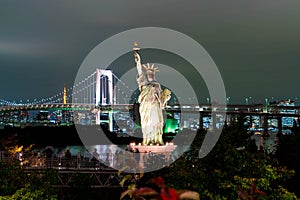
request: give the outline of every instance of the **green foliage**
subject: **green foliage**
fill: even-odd
[[[0,162],[0,195],[6,198],[17,199],[18,195],[23,194],[36,196],[38,195],[42,195],[46,198],[47,197],[51,198],[55,191],[51,186],[55,181],[57,176],[57,171],[49,169],[45,171],[41,172],[36,171],[32,171],[25,173],[23,169],[20,168],[20,164],[17,160],[12,162]],[[34,197],[30,198],[34,200]]]
[[[145,179],[159,175],[165,179],[168,185],[177,189],[191,189],[199,192],[202,199],[244,199],[238,194],[244,194],[244,197],[250,197],[247,199],[281,199],[297,199],[296,195],[286,189],[287,182],[295,175],[294,170],[288,169],[282,165],[271,155],[265,155],[263,152],[257,151],[257,148],[253,148],[254,141],[250,139],[251,135],[247,131],[244,122],[239,122],[231,126],[224,129],[218,142],[210,153],[204,159],[199,159],[198,153],[206,133],[205,131],[198,131],[197,135],[191,147],[189,152],[186,153],[174,163],[168,167],[154,173],[145,174]],[[255,189],[252,188],[255,184]]]
[[[43,199],[44,200],[54,200],[58,199],[57,196],[57,195],[50,194],[46,191],[41,189],[37,190],[33,190],[33,189],[29,187],[25,187],[16,191],[13,195],[9,196],[0,197],[0,200],[39,200]]]
[[[294,193],[290,192],[286,189],[281,186],[280,186],[270,195],[269,199],[276,200],[293,200],[297,199],[297,197]]]
[[[249,190],[242,189],[244,188],[238,190],[238,198],[244,200],[254,200],[263,199],[266,195],[267,194],[261,191],[256,188],[256,184],[254,183],[253,182]]]
[[[13,194],[16,190],[20,189],[20,184],[22,184],[23,180],[25,177],[25,175],[20,168],[19,162],[17,161],[10,162],[10,164],[3,162],[0,161],[0,195],[6,195]]]
[[[296,174],[286,185],[286,187],[290,188],[292,192],[293,191],[298,195],[300,195],[299,178],[300,180],[300,132],[298,129],[298,131],[292,134],[286,135],[281,135],[279,138],[279,146],[276,152],[276,158],[278,158],[279,162],[287,166],[288,169],[294,169]]]
[[[276,155],[279,160],[279,161],[293,169],[299,169],[300,167],[300,130],[299,132],[288,135],[281,135],[279,138],[280,145],[279,146],[276,152]]]

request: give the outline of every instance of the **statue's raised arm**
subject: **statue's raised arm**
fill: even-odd
[[[137,69],[138,73],[138,74],[140,77],[143,73],[142,69],[141,58],[139,54],[138,55],[138,50],[139,52],[140,48],[138,48],[138,43],[136,42],[134,42],[134,46],[133,51],[134,49],[134,55]]]
[[[143,74],[141,60],[140,56],[137,51],[138,50],[134,51],[134,55],[137,69],[138,73],[138,75],[142,75]]]

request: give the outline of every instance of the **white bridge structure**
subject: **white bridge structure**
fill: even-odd
[[[64,110],[75,111],[81,114],[80,112],[89,111],[93,110],[93,114],[95,114],[95,124],[101,124],[101,114],[105,113],[108,117],[105,123],[109,123],[109,127],[110,131],[113,131],[113,112],[110,110],[120,110],[127,111],[133,107],[133,102],[137,99],[132,99],[135,89],[130,88],[110,70],[102,69],[97,69],[93,73],[78,81],[71,87],[63,89],[63,91],[49,97],[36,98],[35,100],[11,101],[0,99],[0,121],[13,115],[10,114],[18,111],[20,114],[29,110]],[[230,123],[230,120],[235,116],[242,114],[248,116],[250,119],[250,125],[253,117],[259,117],[260,124],[259,126],[264,128],[264,132],[268,132],[268,127],[271,119],[277,119],[279,133],[281,132],[282,126],[282,119],[288,118],[295,119],[299,124],[300,118],[300,106],[275,106],[259,104],[235,105],[230,104],[225,106],[221,105],[212,108],[210,104],[197,105],[187,104],[175,104],[167,107],[166,110],[170,112],[183,113],[193,113],[199,115],[198,120],[199,127],[203,129],[204,120],[204,116],[209,116],[212,120],[214,128],[215,126],[218,113],[226,113],[226,122]],[[5,113],[10,113],[6,115]]]
[[[98,69],[88,76],[77,82],[71,87],[64,89],[66,93],[62,91],[54,95],[47,97],[36,98],[33,100],[16,100],[12,101],[10,100],[0,99],[0,107],[9,106],[26,106],[30,105],[63,104],[67,104],[64,100],[65,98],[69,104],[72,100],[72,104],[94,104],[95,106],[111,104],[120,104],[125,103],[125,99],[129,99],[131,94],[135,91],[129,87],[112,72],[112,70],[102,69]]]
[[[35,110],[42,109],[40,110],[59,109],[65,109],[67,108],[75,110],[86,110],[94,108],[101,107],[109,105],[122,105],[128,104],[134,91],[135,90],[131,89],[110,70],[104,69],[96,69],[96,71],[81,80],[76,82],[72,87],[66,88],[61,92],[55,95],[48,97],[43,97],[39,99],[35,99],[32,101],[29,100],[25,101],[8,101],[0,98],[0,112],[6,112],[18,110]],[[101,111],[102,110],[98,109],[96,115],[96,124],[101,124],[100,115]],[[112,120],[109,120],[109,127],[112,128]],[[112,119],[112,112],[106,112],[110,115],[109,118]]]

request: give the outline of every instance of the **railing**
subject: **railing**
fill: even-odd
[[[40,156],[26,156],[26,154],[21,157],[17,158],[8,157],[1,154],[0,160],[7,161],[15,161],[19,162],[21,168],[31,170],[40,170],[49,168],[54,169],[61,171],[119,171],[116,169],[121,169],[125,167],[126,163],[130,162],[133,166],[131,167],[138,167],[155,168],[156,165],[161,166],[167,166],[172,159],[170,154],[156,153],[149,152],[147,153],[135,153],[127,151],[123,153],[100,153],[99,160],[94,158],[89,157],[85,157],[77,158],[75,155],[70,158],[53,156],[49,157],[38,155]],[[132,163],[135,159],[136,163]]]
[[[75,158],[68,159],[64,158],[61,159],[57,158],[37,158],[29,163],[28,159],[24,159],[22,158],[18,159],[9,157],[6,157],[1,154],[0,161],[8,162],[12,162],[19,161],[21,170],[22,168],[25,173],[29,174],[32,172],[40,174],[46,174],[48,169],[54,169],[57,173],[53,173],[52,187],[57,187],[64,188],[73,187],[76,182],[78,185],[78,177],[86,182],[80,183],[81,184],[87,184],[86,187],[97,188],[118,188],[120,187],[119,183],[125,173],[119,173],[118,170],[113,169],[96,160],[96,161],[83,160],[79,160]]]

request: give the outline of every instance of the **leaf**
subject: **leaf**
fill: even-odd
[[[120,200],[121,200],[127,195],[129,195],[131,199],[133,191],[134,190],[127,190],[123,192],[122,193],[120,197]]]
[[[124,176],[122,180],[121,180],[119,184],[120,184],[121,187],[124,187],[125,182],[130,179],[132,179],[132,175],[128,175]]]
[[[139,178],[142,178],[144,175],[144,171],[142,166],[140,165],[139,164],[140,175],[139,173]]]
[[[161,188],[165,187],[164,180],[162,177],[158,177],[154,178],[150,181],[159,187],[160,188]]]
[[[252,196],[256,190],[256,185],[257,184],[253,183],[252,184],[249,191],[249,192]]]
[[[246,191],[243,189],[239,189],[238,192],[238,197],[243,200],[245,200],[249,199],[249,195],[248,195],[247,191]]]
[[[134,190],[133,194],[132,196],[136,198],[137,197],[153,196],[154,196],[158,195],[157,191],[151,188],[145,187],[142,188]]]
[[[120,176],[120,174],[126,169],[130,167],[126,166],[124,167],[120,170],[118,172],[118,176]]]
[[[179,198],[180,200],[183,199],[200,200],[200,196],[198,192],[192,191],[188,191],[189,190],[185,191],[181,191],[179,195]]]
[[[266,193],[262,192],[264,191],[259,190],[255,190],[255,194],[258,194],[262,196],[266,196]]]
[[[136,185],[134,184],[130,184],[128,187],[129,190],[135,190],[136,189]]]
[[[176,190],[172,188],[164,188],[161,190],[160,197],[163,200],[178,200],[178,195]]]

